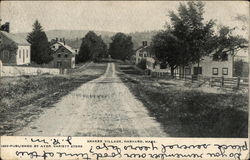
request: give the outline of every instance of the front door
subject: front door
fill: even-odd
[[[60,61],[57,62],[57,67],[60,68],[61,68],[62,64],[62,62]]]
[[[202,67],[194,67],[193,70],[194,71],[193,74],[195,75],[202,74]]]

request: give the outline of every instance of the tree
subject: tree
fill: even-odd
[[[95,61],[105,57],[107,53],[107,46],[102,39],[101,36],[96,35],[93,31],[89,31],[82,40],[82,42],[79,53],[76,58],[76,62],[78,63],[87,61],[91,60]]]
[[[204,22],[203,13],[204,15],[204,3],[199,1],[198,2],[188,1],[187,5],[180,3],[180,5],[178,9],[178,13],[170,12],[170,17],[172,24],[169,28],[172,30],[172,34],[178,38],[179,40],[183,42],[182,46],[184,51],[183,54],[179,54],[182,58],[180,59],[183,67],[190,63],[198,63],[198,68],[201,58],[204,56],[209,55],[212,51],[211,45],[212,45],[214,33],[214,30],[212,29],[214,25],[215,24],[213,20],[209,20],[208,22]]]
[[[169,31],[161,31],[154,36],[152,40],[152,51],[156,57],[156,59],[160,60],[162,64],[167,64],[170,66],[171,72],[172,77],[174,73],[174,69],[176,69],[181,63],[180,59],[182,58],[181,55],[182,55],[184,51],[182,47],[182,45],[183,43],[175,36]]]
[[[242,77],[243,73],[243,67],[244,63],[243,60],[236,60],[234,63],[234,76],[237,77]]]
[[[128,36],[122,33],[116,33],[111,39],[112,41],[110,45],[109,52],[109,53],[113,59],[118,59],[123,60],[128,59],[132,56],[134,51],[133,50],[132,36]]]
[[[183,75],[184,77],[184,67],[190,64],[198,63],[198,68],[200,63],[204,56],[208,56],[212,55],[219,60],[225,59],[226,55],[229,53],[235,54],[237,49],[243,48],[247,46],[247,41],[243,38],[239,36],[233,36],[232,30],[226,27],[222,27],[217,35],[214,31],[215,21],[211,19],[205,22],[203,17],[204,11],[204,5],[206,4],[200,1],[196,2],[190,1],[185,4],[181,2],[176,14],[172,10],[169,14],[170,20],[170,24],[166,26],[166,30],[159,33],[153,38],[154,51],[156,56],[160,61],[168,63],[173,73],[173,69],[177,67],[182,67]]]
[[[213,58],[215,60],[221,61],[226,60],[225,58],[229,53],[231,56],[235,56],[237,54],[237,50],[245,48],[249,47],[248,46],[248,41],[244,38],[238,35],[233,35],[233,30],[234,32],[235,28],[231,28],[226,26],[221,26],[219,30],[219,34],[214,37],[214,39],[212,47],[214,51]]]
[[[51,53],[48,39],[40,23],[39,23],[37,19],[33,25],[33,31],[27,35],[27,40],[31,45],[31,61],[32,61],[38,64],[41,64],[50,62],[53,58],[50,54]]]

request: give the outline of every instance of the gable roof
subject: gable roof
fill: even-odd
[[[58,48],[55,52],[55,53],[62,48],[65,48],[66,49],[73,54],[76,54],[76,51],[74,49],[67,45],[66,44],[65,46],[63,42],[55,42],[59,44],[60,44],[61,47]],[[55,44],[54,42],[53,44]]]
[[[57,42],[60,44],[71,52],[74,53],[75,53],[75,50],[71,47],[65,44],[65,46],[63,42]]]
[[[27,42],[27,40],[20,36],[13,34],[3,31],[0,31],[5,37],[9,39],[15,43],[19,45],[29,45],[31,44]]]

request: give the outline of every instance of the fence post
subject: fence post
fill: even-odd
[[[212,87],[212,77],[209,77],[209,86]]]
[[[224,77],[222,75],[221,80],[221,87],[225,86],[224,85]]]
[[[3,68],[2,61],[0,59],[0,78],[2,76],[2,72]]]
[[[237,89],[241,88],[240,87],[240,77],[237,77]]]

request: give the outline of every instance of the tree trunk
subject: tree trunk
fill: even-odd
[[[176,68],[172,67],[171,67],[170,71],[171,69],[171,76],[174,77],[174,69]]]
[[[181,78],[183,79],[185,75],[185,65],[183,65],[182,68],[182,77]]]

